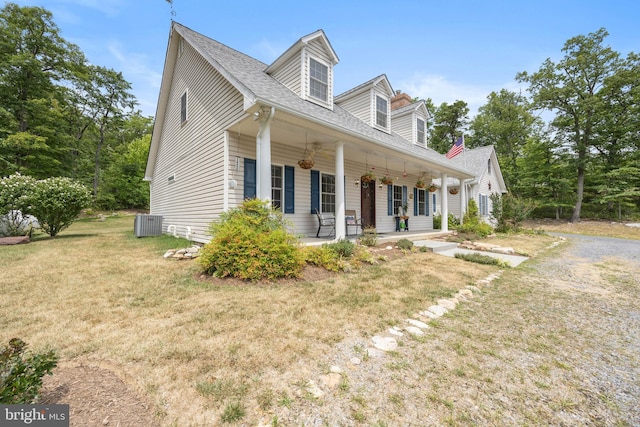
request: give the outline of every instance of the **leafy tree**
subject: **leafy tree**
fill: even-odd
[[[42,180],[35,183],[33,190],[29,197],[31,207],[28,213],[33,215],[37,218],[42,229],[53,238],[61,231],[68,227],[77,217],[83,208],[89,206],[91,199],[89,191],[82,185],[68,178],[60,177],[55,177]]]
[[[149,184],[143,180],[150,143],[151,135],[146,135],[135,140],[129,144],[120,146],[119,152],[104,174],[104,179],[97,202],[103,207],[109,209],[132,208],[149,208]]]
[[[442,153],[446,153],[455,142],[457,138],[465,132],[469,123],[469,109],[466,102],[459,100],[450,105],[445,102],[434,112],[434,124],[430,147],[436,151]]]
[[[619,54],[603,44],[608,32],[602,28],[586,36],[578,36],[568,40],[562,50],[565,55],[557,64],[548,58],[538,71],[532,74],[523,71],[516,76],[519,81],[529,83],[534,105],[539,108],[550,110],[556,114],[552,124],[562,138],[561,143],[569,148],[576,173],[576,182],[575,203],[571,221],[579,221],[585,192],[585,174],[594,148],[600,141],[601,137],[599,128],[603,124],[602,115],[609,115],[607,111],[612,105],[605,88],[611,88],[616,78],[629,69],[629,62],[633,62],[633,54],[627,62],[622,61]]]
[[[493,92],[487,97],[487,103],[480,108],[478,113],[471,123],[472,136],[466,144],[470,148],[490,145],[494,145],[499,160],[506,185],[512,191],[517,192],[520,187],[519,182],[519,169],[517,165],[518,159],[522,157],[524,144],[542,127],[542,121],[531,113],[528,100],[520,94],[503,89],[499,93]]]

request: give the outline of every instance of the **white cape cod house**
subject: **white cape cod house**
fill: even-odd
[[[407,95],[394,92],[386,76],[381,75],[335,97],[333,87],[338,58],[324,32],[320,30],[301,38],[269,66],[175,22],[171,27],[145,179],[150,182],[151,196],[150,213],[163,216],[163,231],[176,230],[177,234],[198,242],[209,242],[208,227],[224,211],[237,206],[246,198],[258,197],[281,209],[296,234],[315,237],[318,226],[316,211],[336,217],[335,239],[346,235],[345,210],[354,210],[365,225],[375,226],[380,233],[396,231],[396,217],[405,205],[411,231],[430,231],[433,227],[434,202],[440,204],[443,217],[447,215],[449,193],[445,184],[433,195],[420,185],[437,178],[446,184],[449,177],[461,181],[475,179],[474,174],[426,146],[426,126],[429,114],[423,102],[412,102]],[[375,180],[366,183],[367,171],[375,175]],[[393,183],[381,181],[386,174]]]

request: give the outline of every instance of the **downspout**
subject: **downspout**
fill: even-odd
[[[256,175],[257,179],[256,192],[256,197],[265,200],[271,200],[271,148],[270,125],[275,113],[275,106],[269,109],[262,107],[258,115],[260,122],[259,129],[256,138]],[[268,163],[263,165],[263,161]]]

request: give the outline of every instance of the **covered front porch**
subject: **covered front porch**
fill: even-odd
[[[370,137],[364,138],[361,133],[350,133],[308,120],[274,107],[263,107],[250,110],[251,114],[228,129],[226,133],[226,171],[224,182],[226,209],[236,206],[247,196],[270,200],[281,209],[292,225],[292,231],[314,242],[318,224],[316,212],[335,218],[335,234],[332,240],[349,237],[345,219],[347,210],[354,210],[364,226],[375,227],[383,240],[396,232],[398,217],[408,217],[411,233],[433,233],[433,217],[435,213],[448,217],[448,189],[446,184],[430,193],[426,187],[437,177],[445,184],[451,176],[461,181],[472,177],[469,172],[454,167],[441,155],[428,148],[411,143],[394,135],[385,134],[386,143],[379,140],[380,130],[369,129]],[[254,193],[248,192],[252,171],[247,168],[255,168]],[[443,229],[438,231],[447,232],[447,221],[443,221]]]

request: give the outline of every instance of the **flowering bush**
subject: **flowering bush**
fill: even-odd
[[[0,179],[0,236],[20,236],[28,234],[32,226],[33,218],[27,215],[30,209],[28,196],[36,180],[31,177],[18,174],[13,175]]]
[[[59,177],[53,177],[36,182],[31,193],[28,197],[31,207],[28,212],[37,218],[43,231],[54,237],[61,231],[68,227],[79,214],[83,208],[88,207],[91,201],[91,196],[89,190],[81,184],[74,181],[69,178]]]

